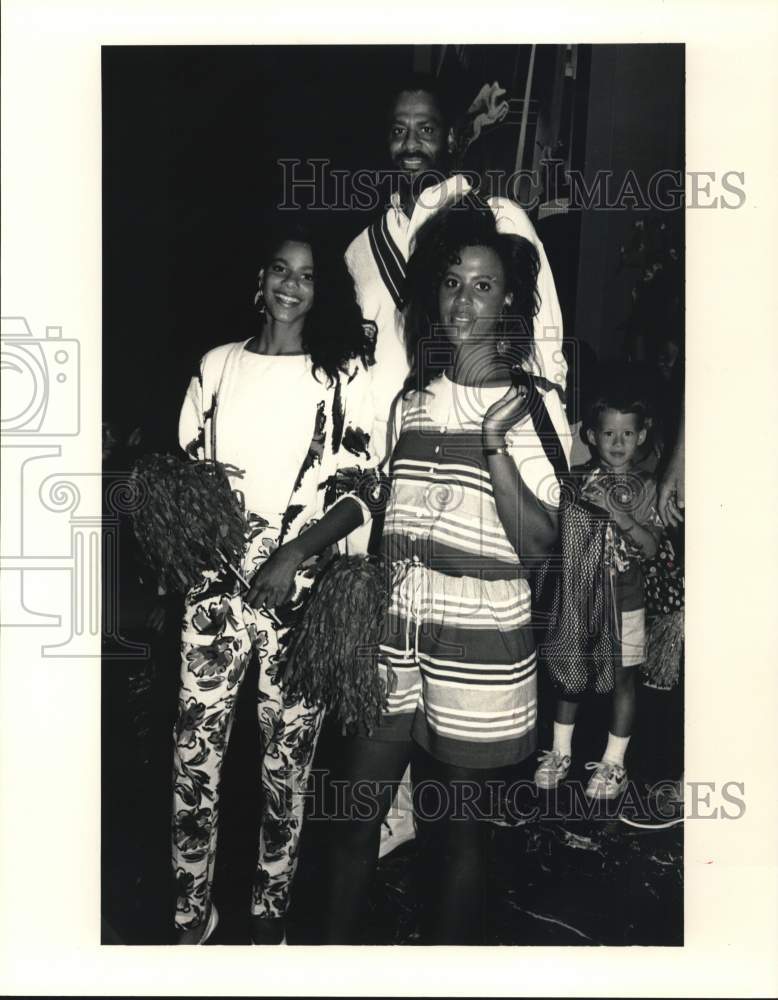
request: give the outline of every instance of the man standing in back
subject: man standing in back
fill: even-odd
[[[444,205],[474,193],[466,176],[448,173],[455,147],[454,118],[434,78],[416,74],[398,83],[389,110],[387,129],[388,154],[397,175],[397,186],[385,211],[355,238],[344,255],[353,278],[364,317],[377,325],[376,364],[371,370],[377,422],[374,443],[380,454],[386,451],[386,432],[391,406],[409,370],[403,335],[403,317],[405,270],[419,226]],[[497,220],[498,230],[523,236],[535,244],[540,256],[538,287],[542,303],[534,322],[535,356],[534,372],[564,393],[566,366],[561,348],[562,320],[554,282],[545,252],[525,211],[507,198],[493,197],[485,200]],[[563,412],[561,395],[558,408]]]
[[[377,324],[375,363],[371,370],[376,420],[373,435],[374,450],[388,462],[390,449],[389,428],[393,404],[410,370],[404,340],[403,315],[406,266],[413,249],[415,235],[426,220],[448,203],[476,195],[465,175],[449,173],[455,147],[454,116],[435,78],[416,74],[397,84],[386,121],[388,154],[396,173],[396,185],[387,208],[353,240],[344,254],[365,320]],[[500,231],[524,236],[536,246],[541,261],[537,284],[542,304],[534,322],[535,358],[532,373],[560,391],[548,393],[548,406],[560,438],[570,434],[563,403],[567,367],[562,352],[562,320],[554,282],[545,252],[525,211],[507,198],[493,197],[486,200]],[[379,857],[415,836],[411,803],[410,776],[407,771],[382,831]],[[359,529],[348,538],[349,553],[367,550],[369,533]]]

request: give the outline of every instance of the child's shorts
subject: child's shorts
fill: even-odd
[[[614,625],[613,632],[614,666],[629,667],[640,665],[645,661],[647,640],[646,621],[642,581],[642,576],[638,567],[630,568],[627,572],[616,574],[613,587],[614,597]]]

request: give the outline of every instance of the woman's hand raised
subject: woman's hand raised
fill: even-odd
[[[490,406],[483,418],[482,429],[482,434],[485,446],[502,445],[508,431],[526,414],[529,397],[529,390],[527,386],[513,384],[502,398]]]

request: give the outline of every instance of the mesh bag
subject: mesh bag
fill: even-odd
[[[560,511],[560,547],[563,557],[551,561],[537,574],[534,587],[539,606],[536,614],[539,657],[561,695],[576,697],[590,691],[600,694],[611,693],[614,685],[613,630],[610,612],[610,582],[604,564],[605,535],[608,521],[598,512],[579,501],[570,501]]]

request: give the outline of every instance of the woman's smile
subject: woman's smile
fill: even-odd
[[[301,322],[313,306],[314,296],[314,265],[311,247],[307,244],[294,241],[286,241],[279,248],[275,255],[261,273],[260,281],[267,309],[271,317],[278,322],[286,323]]]
[[[274,299],[284,307],[293,307],[299,305],[302,301],[301,299],[279,291],[274,293]]]

